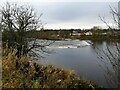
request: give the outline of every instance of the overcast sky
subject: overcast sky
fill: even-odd
[[[68,0],[50,0],[27,0],[23,1],[17,0],[9,0],[9,2],[12,2],[17,3],[21,5],[29,5],[33,7],[37,13],[38,14],[44,13],[43,14],[43,16],[41,18],[43,22],[44,23],[48,23],[44,25],[44,28],[53,29],[64,29],[79,28],[83,29],[88,28],[92,28],[94,26],[100,26],[104,28],[106,28],[105,27],[104,23],[100,20],[99,15],[104,16],[107,18],[105,19],[111,21],[110,10],[109,6],[117,8],[118,0],[106,0],[107,1],[105,2],[101,2],[105,0],[98,0],[96,3],[95,0],[86,0],[82,1],[78,0],[69,0],[69,3]],[[0,0],[0,4],[1,6],[4,5],[7,0]]]

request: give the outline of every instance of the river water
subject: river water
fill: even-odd
[[[52,45],[45,47],[47,48],[52,52],[48,55],[45,55],[45,60],[43,61],[39,61],[45,64],[51,64],[57,67],[68,69],[74,70],[78,76],[80,76],[82,79],[89,80],[93,81],[94,83],[99,85],[100,86],[108,88],[108,87],[112,87],[112,88],[116,87],[116,85],[110,86],[106,77],[106,73],[104,69],[108,70],[106,69],[110,68],[108,69],[112,71],[110,72],[114,72],[113,68],[112,70],[112,65],[111,65],[108,60],[108,63],[106,68],[106,64],[100,59],[98,54],[96,53],[101,50],[99,50],[99,49],[103,48],[103,51],[106,43],[107,42],[96,42],[80,40],[63,40],[59,41],[55,41]],[[98,51],[96,51],[95,47],[99,47],[99,48]]]

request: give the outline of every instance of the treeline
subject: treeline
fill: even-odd
[[[32,38],[30,37],[42,39],[47,39],[56,40],[56,39],[58,40],[70,38],[68,39],[87,39],[92,40],[90,39],[99,40],[108,40],[106,39],[110,40],[115,39],[119,40],[120,36],[120,30],[114,30],[114,34],[112,31],[113,30],[105,29],[95,29],[97,30],[93,29],[57,29],[59,30],[51,29],[40,29],[42,30],[33,31],[35,30],[31,31],[28,31],[27,33],[27,37]]]

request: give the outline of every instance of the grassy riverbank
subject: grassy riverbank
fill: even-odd
[[[15,54],[15,50],[3,50],[2,65],[2,87],[5,88],[79,88],[77,89],[84,88],[89,88],[94,89],[98,87],[90,81],[85,80],[81,80],[80,78],[75,75],[74,71],[70,70],[66,70],[61,68],[57,68],[51,65],[46,66],[38,64],[34,62],[27,57],[22,56],[21,58],[16,57]]]

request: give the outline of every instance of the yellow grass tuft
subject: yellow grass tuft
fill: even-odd
[[[53,67],[55,66],[50,65],[46,66],[38,64],[32,61],[27,57],[23,56],[20,57],[22,58],[18,58],[15,54],[16,51],[14,50],[3,50],[2,67],[3,67],[2,70],[3,77],[2,78],[2,87],[5,88],[91,88],[92,85],[92,89],[93,88],[97,86],[93,85],[89,82],[84,80],[80,80],[80,78],[76,77],[75,72],[71,70],[67,70],[58,68]]]

